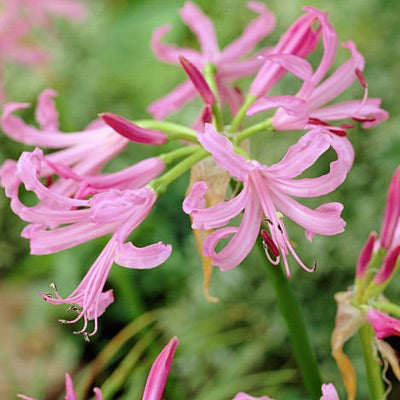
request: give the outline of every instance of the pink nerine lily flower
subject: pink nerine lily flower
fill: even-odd
[[[257,57],[244,58],[254,50],[254,47],[273,30],[275,23],[275,16],[268,11],[263,3],[254,1],[248,2],[248,8],[261,15],[248,25],[241,36],[220,52],[213,24],[205,14],[191,1],[185,3],[180,12],[182,18],[192,32],[196,35],[200,45],[201,52],[186,48],[178,48],[161,42],[162,37],[170,30],[170,26],[164,26],[157,29],[154,33],[152,41],[152,47],[155,54],[161,61],[179,65],[179,56],[186,58],[201,71],[206,64],[212,64],[217,68],[216,79],[220,101],[228,104],[231,110],[235,113],[243,97],[229,84],[238,79],[255,73],[263,61]],[[195,98],[197,92],[191,82],[185,82],[177,87],[170,93],[150,105],[147,109],[158,119],[163,119],[169,114],[177,111],[188,102]]]
[[[326,203],[313,210],[296,201],[291,197],[314,197],[330,193],[343,182],[353,162],[354,153],[350,142],[345,138],[322,132],[317,128],[309,132],[300,139],[298,143],[290,147],[287,153],[281,161],[271,166],[260,165],[257,161],[247,160],[241,155],[235,153],[231,142],[224,136],[216,132],[212,125],[206,124],[204,133],[198,133],[198,139],[205,149],[210,152],[219,166],[225,169],[236,179],[243,182],[243,189],[235,198],[204,210],[204,196],[208,186],[203,182],[197,182],[184,202],[183,207],[184,211],[193,217],[193,228],[205,230],[219,228],[207,237],[203,246],[203,255],[211,257],[213,263],[223,271],[231,269],[240,264],[253,247],[259,234],[260,224],[264,221],[268,224],[269,234],[265,229],[264,236],[270,238],[270,243],[265,243],[267,257],[276,265],[282,258],[288,276],[290,275],[287,258],[289,252],[305,270],[312,271],[300,259],[291,245],[283,220],[282,213],[306,229],[306,236],[310,241],[315,234],[332,235],[343,232],[345,223],[340,216],[343,206],[339,203]],[[331,147],[336,152],[338,159],[331,163],[329,173],[320,177],[299,179],[293,179],[313,165],[320,156]],[[230,220],[245,210],[239,227],[226,226]],[[232,236],[227,245],[217,253],[216,248],[219,241]],[[278,255],[274,260],[270,255],[268,249]]]
[[[276,103],[281,98],[267,97],[261,98],[248,108],[248,116],[264,110],[280,106],[273,118],[273,127],[278,130],[290,130],[309,129],[316,125],[322,126],[335,133],[345,132],[345,127],[353,127],[349,123],[341,127],[330,126],[326,121],[336,121],[350,118],[357,122],[361,122],[363,128],[372,128],[388,118],[388,113],[380,107],[381,100],[377,98],[368,98],[368,88],[361,72],[364,68],[364,59],[352,42],[347,42],[342,45],[351,51],[351,57],[330,76],[322,82],[326,73],[332,65],[336,53],[337,41],[336,35],[332,35],[330,41],[326,40],[324,51],[325,55],[317,69],[313,74],[308,74],[312,67],[308,62],[301,58],[290,57],[290,70],[302,71],[296,75],[305,81],[297,94],[290,99],[290,96],[286,96],[281,104]],[[345,91],[353,82],[359,80],[364,90],[364,97],[359,100],[344,101],[334,104],[326,105]],[[326,25],[326,29],[332,29],[330,25]],[[289,103],[293,103],[293,107],[288,107]]]
[[[54,286],[54,295],[41,293],[42,297],[51,304],[68,304],[72,306],[71,310],[78,311],[78,316],[70,321],[59,321],[63,323],[74,323],[84,317],[84,326],[78,333],[84,334],[85,338],[95,334],[97,330],[97,319],[113,300],[111,292],[103,292],[105,283],[114,262],[127,268],[142,269],[154,268],[164,262],[169,256],[171,252],[171,246],[160,242],[139,249],[129,242],[125,242],[129,235],[148,215],[157,197],[156,193],[149,186],[135,190],[111,190],[102,192],[93,196],[87,203],[88,209],[75,209],[63,212],[65,223],[70,224],[53,230],[41,230],[33,224],[29,230],[25,229],[24,236],[31,238],[31,246],[36,254],[40,254],[61,250],[98,236],[113,232],[111,238],[78,286],[68,297],[62,298]],[[86,333],[88,320],[94,320],[94,330],[90,333]],[[46,241],[53,241],[49,246]]]

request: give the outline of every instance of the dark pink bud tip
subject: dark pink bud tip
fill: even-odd
[[[122,136],[133,142],[145,144],[158,145],[164,144],[167,140],[166,134],[160,131],[152,130],[143,128],[120,116],[110,112],[99,114],[99,115],[103,120],[106,124]]]
[[[215,104],[216,100],[214,95],[212,91],[204,77],[194,64],[192,64],[189,60],[180,55],[179,60],[183,68],[202,98],[205,104],[210,105]]]

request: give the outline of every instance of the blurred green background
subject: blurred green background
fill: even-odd
[[[175,182],[157,204],[148,221],[135,232],[132,238],[138,245],[161,240],[174,246],[173,256],[163,265],[150,271],[129,270],[114,266],[107,285],[115,290],[116,301],[101,319],[100,333],[88,344],[72,334],[72,327],[57,326],[57,318],[64,318],[62,307],[52,307],[44,303],[38,295],[39,291],[48,292],[50,282],[56,282],[62,294],[67,295],[77,284],[108,238],[101,239],[52,256],[29,256],[28,243],[18,236],[24,224],[10,213],[5,195],[0,193],[0,290],[1,312],[0,387],[4,387],[1,398],[12,398],[19,392],[47,400],[59,398],[63,390],[64,371],[72,373],[78,387],[105,384],[105,391],[120,399],[140,399],[149,365],[171,336],[178,336],[180,341],[165,395],[167,399],[228,400],[238,391],[247,391],[255,396],[267,395],[275,399],[296,400],[307,399],[288,341],[286,331],[275,304],[274,295],[264,272],[265,262],[256,251],[239,267],[227,273],[214,272],[210,291],[221,300],[213,304],[203,298],[201,266],[187,216],[180,209],[188,181],[187,176]],[[303,260],[318,260],[318,270],[312,274],[304,273],[291,259],[291,284],[301,305],[325,382],[334,382],[344,399],[343,388],[337,368],[330,354],[330,336],[334,323],[336,308],[333,295],[351,285],[358,253],[371,230],[379,230],[389,181],[399,161],[399,88],[400,5],[397,1],[365,0],[310,1],[306,4],[327,10],[341,42],[353,40],[366,59],[365,75],[371,96],[383,98],[383,106],[391,115],[387,122],[370,131],[352,130],[349,135],[356,152],[355,164],[346,181],[335,193],[322,199],[340,201],[345,205],[346,232],[335,237],[316,237],[311,246],[306,242],[302,230],[288,224],[288,229]],[[78,26],[59,20],[56,36],[41,35],[40,41],[52,53],[53,61],[47,68],[33,71],[13,65],[7,66],[5,84],[9,100],[35,103],[38,93],[48,86],[56,89],[62,129],[66,131],[81,130],[101,112],[111,111],[133,119],[148,117],[145,110],[150,102],[160,97],[185,78],[180,68],[159,63],[151,53],[149,42],[154,28],[169,23],[174,27],[165,40],[178,45],[196,44],[193,36],[180,20],[177,10],[184,2],[176,0],[88,0],[90,12],[86,21]],[[222,48],[238,35],[253,15],[241,0],[195,1],[214,21]],[[142,330],[133,328],[126,342],[92,380],[88,366],[116,333],[143,314],[149,317]],[[284,31],[302,12],[303,2],[271,0],[265,2],[277,17],[277,28],[263,44],[272,46]],[[253,145],[256,155],[266,162],[295,140],[291,133],[283,133],[279,136],[257,137]],[[158,149],[132,145],[110,167],[114,169],[122,168],[144,157],[157,154]],[[345,346],[355,364],[359,377],[358,400],[367,398],[364,372],[357,337]],[[0,161],[17,157],[23,148],[2,135],[0,139]],[[198,102],[171,118],[189,123],[196,117]],[[354,84],[348,97],[362,97],[361,87]],[[347,51],[339,49],[337,66],[348,57]],[[390,291],[392,301],[399,301],[398,290],[394,286]],[[119,360],[128,355],[124,370],[118,370]],[[32,109],[22,114],[32,121]]]

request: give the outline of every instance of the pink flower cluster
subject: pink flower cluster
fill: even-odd
[[[22,153],[18,161],[6,160],[0,171],[1,183],[11,201],[11,209],[28,224],[21,235],[30,240],[31,254],[48,254],[60,251],[110,233],[111,238],[78,286],[68,297],[63,298],[53,283],[54,293],[41,296],[51,304],[66,304],[79,314],[70,323],[83,318],[85,324],[79,332],[88,337],[97,331],[97,319],[113,301],[113,291],[102,291],[113,263],[130,268],[146,269],[158,266],[170,256],[171,246],[159,242],[140,249],[127,241],[128,237],[147,217],[157,199],[171,182],[202,159],[210,155],[218,167],[226,171],[242,190],[232,198],[207,208],[206,199],[209,182],[201,180],[195,183],[183,203],[183,210],[192,216],[192,229],[213,230],[203,243],[203,255],[211,258],[212,264],[224,271],[237,267],[246,257],[261,234],[267,258],[274,264],[283,263],[286,273],[290,276],[288,256],[292,256],[305,271],[313,271],[315,266],[304,263],[291,244],[285,221],[286,216],[305,229],[306,238],[311,241],[315,234],[334,235],[344,231],[345,223],[341,217],[342,204],[335,202],[323,203],[314,210],[302,204],[299,199],[313,198],[330,193],[343,183],[353,163],[354,155],[352,146],[346,135],[346,130],[359,120],[366,129],[386,119],[387,113],[380,108],[380,99],[368,98],[368,87],[362,74],[364,60],[352,42],[344,44],[351,52],[350,59],[327,77],[333,63],[338,45],[337,36],[325,13],[310,7],[305,8],[305,14],[292,24],[276,45],[254,52],[255,47],[274,29],[275,18],[262,2],[251,1],[247,6],[258,15],[245,29],[242,35],[223,50],[219,49],[213,24],[194,3],[188,1],[181,10],[181,17],[199,40],[200,51],[164,44],[161,39],[169,28],[159,28],[154,34],[152,45],[157,58],[182,66],[190,80],[148,107],[156,119],[141,125],[111,113],[105,113],[81,132],[64,133],[59,130],[57,113],[53,99],[55,92],[47,88],[39,97],[35,115],[39,128],[27,124],[14,113],[29,105],[11,102],[4,106],[0,124],[4,133],[15,140],[34,147],[34,151]],[[280,161],[271,165],[263,165],[246,153],[240,145],[246,136],[267,130],[267,126],[274,130],[304,130],[304,135],[290,147]],[[182,137],[181,147],[174,156],[164,154],[144,160],[115,173],[103,173],[104,166],[133,142],[159,146]],[[197,130],[160,120],[180,108],[199,94],[205,104],[200,123],[195,124]],[[270,90],[286,74],[293,74],[301,83],[299,92],[270,96]],[[325,175],[305,178],[304,174],[330,149],[337,155]],[[242,128],[245,116],[276,108],[276,112],[262,128]],[[360,82],[363,92],[362,99],[326,105],[350,86],[354,81]],[[79,16],[62,1],[44,2],[49,11]],[[321,40],[323,48],[322,57],[315,69],[307,59]],[[35,194],[36,204],[28,206],[21,200],[20,186]],[[253,77],[246,96],[236,86],[236,80],[243,77]],[[224,123],[221,110],[224,105],[228,106],[233,118],[232,125]],[[167,158],[175,162],[183,154],[188,156],[165,172]],[[335,127],[331,122],[346,119],[352,120]],[[88,323],[94,319],[94,329],[88,333]],[[239,226],[230,225],[239,216]],[[47,155],[45,148],[54,150]],[[228,241],[221,251],[220,244]]]

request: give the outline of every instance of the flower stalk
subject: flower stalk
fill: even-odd
[[[382,371],[380,362],[375,353],[374,355],[374,348],[373,344],[374,338],[374,332],[372,328],[369,324],[364,324],[359,331],[359,336],[361,344],[364,362],[367,374],[367,380],[370,393],[370,400],[386,400],[386,395],[384,385],[382,379]]]
[[[321,388],[322,382],[316,357],[312,349],[304,320],[298,303],[290,287],[289,281],[283,272],[280,266],[267,265],[265,269],[269,280],[274,289],[279,310],[285,322],[287,329],[293,352],[297,361],[303,380],[305,386],[311,400],[319,400],[321,395]],[[263,256],[265,255],[265,251],[260,241],[259,248]]]

